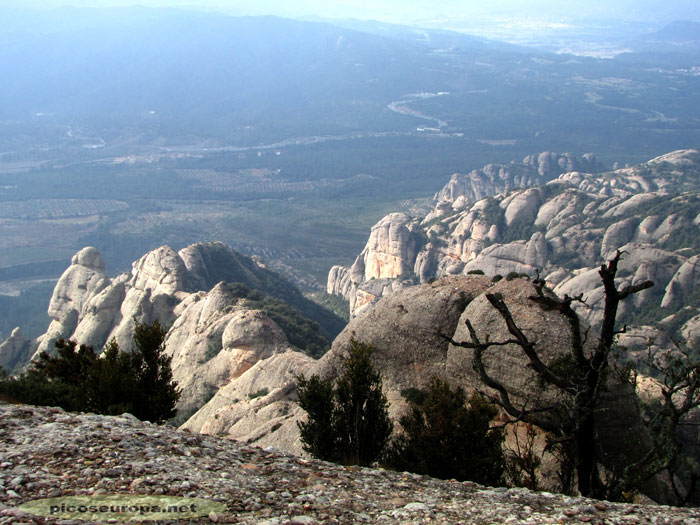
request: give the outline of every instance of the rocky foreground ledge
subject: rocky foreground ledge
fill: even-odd
[[[19,511],[19,504],[42,498],[108,494],[195,497],[224,503],[227,511],[172,523],[191,522],[294,524],[323,523],[613,523],[657,523],[680,524],[700,523],[700,510],[656,506],[617,504],[518,489],[490,488],[469,482],[440,481],[428,477],[382,470],[340,466],[320,461],[304,459],[211,436],[194,434],[138,421],[131,416],[114,417],[68,413],[56,408],[0,404],[0,523],[78,523],[82,522],[38,517]]]

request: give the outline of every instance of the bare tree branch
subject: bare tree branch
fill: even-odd
[[[631,285],[626,287],[618,292],[618,299],[622,300],[626,299],[629,295],[635,294],[652,287],[654,284],[652,280],[648,280],[641,283],[635,285]]]
[[[513,319],[510,311],[502,299],[493,294],[486,294],[486,297],[505,321],[509,331],[515,338],[518,344],[529,359],[534,370],[546,381],[564,390],[569,391],[574,387],[573,383],[565,379],[560,377],[550,370],[541,360],[535,349],[536,343],[530,342],[527,337],[517,325]]]

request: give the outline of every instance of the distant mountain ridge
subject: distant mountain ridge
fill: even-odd
[[[46,144],[86,155],[116,149],[133,153],[144,147],[249,147],[303,137],[364,133],[415,132],[421,121],[387,111],[387,105],[412,92],[450,92],[450,100],[421,101],[416,111],[433,115],[472,140],[517,140],[531,148],[594,149],[601,155],[631,150],[641,143],[678,148],[679,139],[656,133],[648,118],[657,112],[683,122],[693,111],[694,82],[674,92],[670,88],[663,56],[652,74],[640,53],[616,63],[582,60],[443,30],[424,30],[371,22],[319,23],[266,16],[246,17],[172,9],[141,8],[24,10],[0,8],[0,15],[9,27],[0,36],[0,69],[13,72],[13,82],[4,86],[0,117],[8,129],[0,134],[0,144],[12,151]],[[615,135],[601,124],[609,119],[609,106],[623,110]],[[666,125],[687,135],[696,132],[693,126],[673,127],[670,119]],[[645,64],[640,71],[634,61]],[[591,103],[603,99],[600,107]]]
[[[647,36],[646,40],[656,40],[668,42],[675,42],[682,41],[689,42],[693,41],[700,42],[700,22],[688,20],[678,20],[669,24],[660,30],[653,33]]]

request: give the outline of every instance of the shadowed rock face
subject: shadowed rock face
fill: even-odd
[[[15,328],[7,339],[0,344],[0,365],[7,373],[12,374],[26,362],[30,359],[33,352],[31,341],[26,339],[19,328]]]
[[[448,347],[447,337],[452,337],[464,307],[491,286],[491,280],[482,276],[447,277],[430,284],[404,289],[388,296],[350,321],[345,330],[336,338],[330,351],[320,359],[315,371],[323,376],[333,375],[341,368],[352,337],[375,348],[374,361],[383,374],[385,387],[394,401],[401,401],[400,390],[407,388],[427,388],[432,376],[445,377]]]
[[[532,276],[539,272],[558,295],[583,293],[587,306],[577,305],[579,313],[594,326],[600,321],[603,293],[597,273],[599,266],[620,250],[624,251],[619,277],[630,284],[652,279],[656,285],[622,306],[621,315],[630,317],[646,312],[647,322],[658,321],[685,306],[700,314],[692,291],[700,284],[697,239],[700,235],[700,153],[695,150],[682,150],[659,157],[639,166],[602,173],[584,173],[586,162],[576,163],[571,157],[546,155],[496,169],[493,164],[471,177],[453,176],[445,189],[437,194],[434,208],[423,218],[412,218],[405,214],[389,214],[374,227],[367,245],[352,267],[333,266],[328,277],[328,292],[344,296],[349,300],[352,314],[356,315],[378,298],[406,287],[448,275],[465,275],[476,270],[491,276],[514,273]],[[509,180],[507,187],[498,191],[513,190],[489,197],[490,193],[472,188],[491,187],[484,180]],[[544,183],[540,171],[552,174],[549,183],[539,188],[517,189],[519,183]],[[378,235],[380,231],[403,231],[403,235]],[[684,331],[694,331],[698,321],[693,321]],[[660,313],[655,320],[649,316],[654,309]],[[532,176],[514,177],[519,170]],[[559,171],[546,171],[554,165]]]

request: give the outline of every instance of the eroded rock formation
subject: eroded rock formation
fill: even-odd
[[[49,305],[50,325],[46,333],[33,341],[26,340],[17,329],[0,347],[0,366],[16,371],[40,352],[53,350],[57,338],[71,339],[93,347],[98,351],[113,338],[124,351],[131,348],[135,322],[146,323],[159,322],[168,329],[165,344],[166,351],[172,358],[173,377],[182,390],[178,410],[184,415],[196,411],[223,386],[228,384],[260,361],[292,348],[283,329],[264,312],[248,307],[238,290],[223,281],[235,281],[260,290],[270,288],[304,301],[300,293],[282,279],[220,243],[200,243],[177,252],[166,246],[151,251],[134,263],[131,270],[111,279],[105,274],[105,262],[94,247],[84,248],[73,257],[71,265],[58,281]]]
[[[695,150],[682,150],[659,157],[641,165],[605,173],[584,173],[585,167],[597,167],[590,159],[578,163],[568,156],[557,157],[551,154],[525,159],[524,163],[485,168],[478,177],[473,174],[466,179],[455,176],[437,196],[434,208],[423,218],[397,214],[389,214],[374,228],[385,229],[393,224],[410,230],[410,235],[394,236],[391,246],[373,233],[365,249],[351,268],[335,266],[328,275],[328,292],[344,296],[350,301],[352,315],[356,315],[378,298],[402,288],[444,276],[482,272],[488,276],[540,273],[559,294],[583,294],[588,306],[580,305],[580,313],[594,325],[600,318],[602,293],[596,269],[619,250],[625,251],[619,277],[632,284],[650,278],[656,285],[624,305],[622,314],[652,322],[674,313],[669,308],[691,307],[700,314],[693,292],[698,284],[698,250],[696,240],[700,234],[700,153]],[[491,196],[477,188],[497,186],[460,185],[465,180],[488,180],[508,180],[502,191],[512,191]],[[517,185],[545,182],[539,172],[560,174],[544,186],[518,190]],[[399,254],[400,264],[386,265],[378,254],[388,252]],[[385,270],[380,273],[364,271],[379,266]],[[515,177],[517,171],[531,176]],[[661,314],[652,320],[651,311]]]
[[[449,340],[462,341],[469,340],[465,322],[469,318],[482,340],[503,341],[511,338],[503,320],[486,299],[485,292],[500,294],[510,307],[519,326],[537,346],[543,360],[550,364],[568,353],[572,338],[568,321],[557,312],[544,310],[528,298],[536,293],[531,281],[523,278],[494,282],[485,275],[446,276],[431,283],[402,289],[380,299],[357,315],[336,339],[330,351],[317,361],[290,352],[262,361],[226,386],[183,426],[195,431],[229,436],[265,446],[271,445],[295,453],[302,453],[295,420],[305,416],[295,403],[295,377],[299,374],[333,377],[339,374],[353,338],[374,347],[373,363],[382,374],[384,391],[390,403],[390,415],[397,419],[407,407],[406,391],[413,388],[425,389],[434,376],[471,392],[487,390],[472,368],[473,351],[449,344]],[[603,445],[608,461],[622,463],[630,460],[630,446],[620,445],[619,435],[633,436],[636,440],[633,449],[641,453],[650,442],[639,416],[633,390],[628,383],[610,380],[604,400],[600,434],[606,436]],[[486,353],[485,365],[491,375],[512,389],[513,401],[520,406],[548,406],[561,399],[561,392],[544,388],[528,366],[528,360],[519,347],[512,345],[494,347]],[[666,496],[658,484],[652,483],[648,492],[663,501]]]

